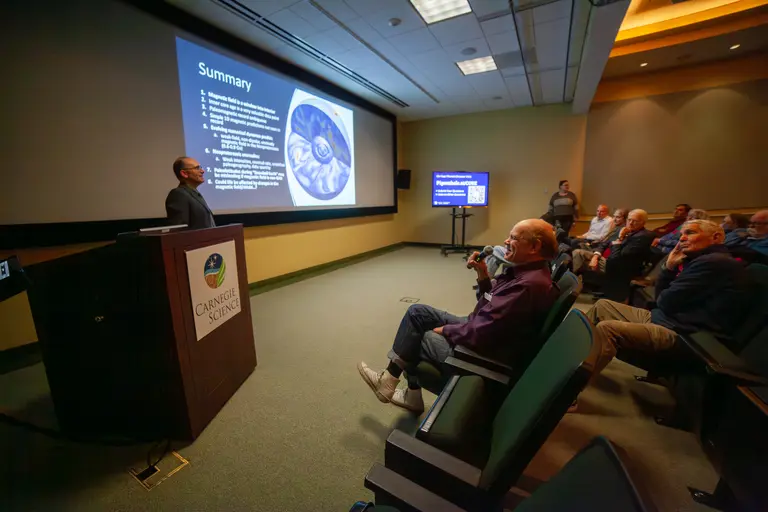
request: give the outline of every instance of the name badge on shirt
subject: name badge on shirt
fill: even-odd
[[[484,292],[483,297],[489,302],[490,302],[492,298],[492,294],[488,293],[489,292]]]

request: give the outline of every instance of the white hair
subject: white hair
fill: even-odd
[[[706,210],[700,209],[691,209],[688,213],[687,218],[689,221],[698,219],[703,220],[709,220],[709,215]]]
[[[681,229],[684,229],[688,226],[695,225],[699,227],[701,231],[705,233],[710,236],[713,236],[718,233],[724,238],[725,234],[723,228],[718,224],[710,220],[704,219],[694,219],[685,222]]]

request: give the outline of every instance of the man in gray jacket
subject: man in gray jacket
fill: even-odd
[[[204,198],[197,189],[204,181],[204,170],[196,159],[188,157],[178,157],[173,164],[173,171],[179,181],[179,186],[169,192],[165,204],[169,223],[173,225],[186,224],[191,229],[198,229],[215,227],[213,215]]]

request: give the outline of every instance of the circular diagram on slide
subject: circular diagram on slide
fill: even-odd
[[[300,206],[335,204],[354,204],[354,192],[343,194],[350,185],[353,190],[353,145],[350,135],[352,114],[350,110],[336,105],[296,89],[287,120],[286,135],[286,162],[288,169],[288,179],[294,204]],[[348,117],[350,124],[349,131],[345,125],[343,117]]]

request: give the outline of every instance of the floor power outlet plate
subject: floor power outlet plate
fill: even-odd
[[[159,485],[189,464],[189,462],[176,451],[172,451],[169,456],[165,457],[154,466],[150,466],[138,471],[133,468],[129,469],[129,474],[143,487],[148,491]]]

